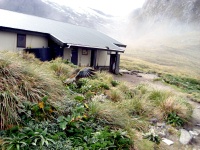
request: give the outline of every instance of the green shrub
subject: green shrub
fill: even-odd
[[[26,141],[28,138],[29,137],[24,135],[23,137],[22,135],[20,136],[11,135],[13,136],[9,137],[3,139],[4,141],[1,146],[2,146],[2,149],[17,150],[19,150],[23,148],[25,149],[25,148],[28,144]]]
[[[189,78],[176,76],[171,75],[167,74],[162,77],[165,82],[170,84],[175,85],[185,90],[192,91],[200,91],[200,81],[196,79]]]
[[[10,133],[12,132],[7,132],[11,135],[9,137],[5,137],[3,138],[4,142],[3,141],[2,148],[4,149],[17,150],[24,149],[22,150],[35,149],[39,148],[41,149],[45,146],[49,147],[48,146],[50,142],[51,143],[55,144],[55,142],[52,138],[52,136],[49,132],[48,134],[48,129],[44,127],[45,129],[38,128],[38,124],[35,124],[30,127],[27,127],[21,128],[16,132],[17,131]]]
[[[104,83],[102,83],[102,85],[101,83],[99,87],[105,89],[105,90],[109,90],[110,89],[108,85]]]
[[[85,95],[86,100],[91,100],[94,95],[94,92],[88,91]]]
[[[104,122],[102,122],[94,117],[93,116],[89,116],[87,113],[86,107],[83,106],[78,104],[70,115],[66,116],[61,116],[58,118],[58,122],[61,129],[65,131],[67,136],[68,140],[70,140],[70,146],[76,149],[76,148],[85,149],[107,149],[111,148],[122,149],[129,149],[132,143],[130,139],[126,137],[126,132],[118,131],[111,130],[108,126],[106,127]]]
[[[34,119],[39,121],[50,120],[54,117],[59,113],[56,107],[55,107],[47,101],[48,99],[48,97],[44,97],[42,100],[37,103],[26,102],[22,103],[20,110],[18,110],[21,122],[21,124],[25,124],[32,120],[34,117]]]
[[[82,96],[76,96],[74,99],[77,101],[82,102],[85,98]]]
[[[184,124],[184,120],[180,117],[174,112],[170,113],[169,113],[166,120],[167,123],[177,127],[178,126],[183,126]]]
[[[113,87],[115,87],[120,84],[119,83],[117,80],[112,80],[111,83]]]

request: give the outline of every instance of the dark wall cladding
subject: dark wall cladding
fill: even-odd
[[[26,52],[34,54],[36,58],[38,58],[42,61],[48,61],[52,60],[53,57],[52,57],[50,48],[33,48],[31,49],[25,49],[25,53]]]

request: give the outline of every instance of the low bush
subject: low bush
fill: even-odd
[[[113,87],[115,87],[120,84],[119,83],[117,80],[112,80],[111,83]]]
[[[58,117],[57,121],[45,121],[39,122],[34,120],[27,122],[26,127],[14,127],[0,134],[3,136],[3,144],[1,145],[3,149],[9,149],[13,150],[18,149],[26,150],[31,149],[35,150],[36,149],[45,149],[43,150],[52,149],[70,150],[73,149],[92,149],[90,150],[97,149],[126,149],[128,150],[133,143],[131,141],[127,136],[126,132],[122,130],[114,130],[104,122],[100,120],[94,116],[89,114],[88,107],[80,103],[77,103],[72,110],[67,116],[62,116]]]
[[[165,74],[167,75],[162,76],[162,79],[167,83],[174,85],[176,85],[176,86],[188,91],[200,91],[200,81],[196,79],[183,77],[175,76],[169,74]]]
[[[163,81],[169,84],[176,86],[181,89],[190,94],[192,94],[192,98],[190,99],[196,100],[194,101],[200,102],[200,80],[195,79],[191,78],[176,76],[168,74],[162,76]]]
[[[174,112],[170,113],[169,113],[166,120],[167,123],[172,125],[176,127],[179,126],[180,126],[180,127],[184,125],[184,120],[180,117]]]

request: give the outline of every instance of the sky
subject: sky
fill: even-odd
[[[129,13],[134,9],[142,7],[143,4],[145,0],[48,0],[59,4],[64,5],[75,7],[75,6],[78,7],[78,6],[83,7],[88,7],[100,10],[108,14],[115,15],[125,15]]]

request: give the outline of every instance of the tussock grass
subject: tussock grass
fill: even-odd
[[[100,73],[101,72],[97,72],[97,79],[102,81],[108,84],[111,84],[111,81],[113,81],[113,77],[110,73],[103,71]]]
[[[159,106],[156,111],[157,116],[160,116],[160,118],[163,117],[161,118],[167,119],[168,114],[175,112],[177,115],[186,121],[189,120],[192,114],[192,108],[185,100],[175,96],[173,97],[169,97],[161,102]]]
[[[46,64],[39,61],[39,60],[35,59],[30,55],[28,58],[31,57],[31,60],[27,59],[27,57],[21,56],[18,54],[10,52],[0,52],[0,102],[1,100],[0,107],[1,114],[0,121],[0,129],[6,128],[7,125],[16,124],[20,121],[19,117],[18,112],[24,101],[36,102],[40,101],[44,96],[48,96],[48,101],[56,106],[61,99],[64,95],[63,86],[61,81],[57,79],[53,72],[48,68]]]
[[[192,113],[192,108],[190,104],[182,97],[173,94],[173,93],[155,89],[148,85],[142,84],[135,87],[130,86],[125,83],[121,83],[114,89],[115,91],[120,90],[119,94],[121,95],[121,100],[119,101],[108,100],[102,103],[103,102],[94,101],[89,104],[89,109],[92,114],[96,115],[99,119],[103,120],[107,124],[111,125],[114,127],[119,127],[124,129],[128,131],[128,135],[131,137],[134,142],[136,149],[162,149],[154,143],[149,141],[142,138],[142,133],[148,132],[148,128],[150,124],[149,120],[156,117],[160,121],[167,121],[168,114],[175,113],[186,123],[190,120]]]
[[[49,64],[50,69],[52,69],[59,78],[63,81],[72,74],[69,73],[71,73],[71,69],[72,71],[75,67],[76,68],[78,67],[76,66],[71,63],[67,62],[63,60],[61,59],[63,58],[56,58],[56,59],[46,63],[48,66]]]
[[[98,102],[94,102],[90,103],[90,109],[91,109],[93,114],[97,115],[99,118],[103,120],[108,124],[125,129],[128,131],[130,136],[134,137],[134,133],[133,129],[143,130],[147,129],[147,124],[146,122],[142,120],[138,120],[137,118],[133,118],[128,112],[126,109],[121,109],[119,105],[122,103],[117,103],[106,101],[108,102],[102,103]]]
[[[111,90],[110,95],[110,99],[114,102],[118,102],[122,101],[123,97],[122,98],[122,94],[119,90],[113,89],[115,90]]]
[[[146,130],[148,126],[148,120],[154,117],[158,118],[161,121],[166,121],[168,114],[173,112],[186,121],[190,119],[192,112],[192,108],[186,100],[181,97],[179,97],[170,92],[156,90],[151,87],[147,85],[140,85],[135,88],[126,86],[125,84],[122,84],[122,87],[118,86],[121,88],[123,87],[124,91],[122,90],[120,94],[122,97],[120,101],[108,101],[104,103],[96,102],[91,102],[92,109],[92,113],[97,114],[101,119],[106,120],[107,123],[125,128],[128,130],[134,129],[141,130]],[[126,91],[126,90],[128,90],[128,97]],[[131,92],[131,97],[130,95]]]

